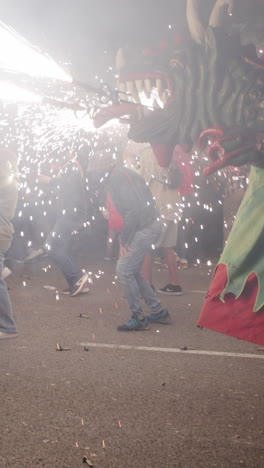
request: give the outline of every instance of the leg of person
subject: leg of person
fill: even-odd
[[[175,255],[173,248],[169,247],[164,247],[164,254],[167,265],[168,265],[169,281],[172,285],[177,285],[179,284],[178,277],[178,273]]]
[[[154,244],[159,236],[160,232],[160,227],[158,222],[154,222],[151,226],[137,232],[134,236],[132,241],[129,246],[130,251],[126,257],[121,257],[117,264],[117,275],[121,284],[122,284],[129,307],[133,318],[125,324],[118,328],[118,330],[123,331],[146,329],[148,321],[145,319],[142,308],[140,299],[140,295],[147,296],[146,290],[148,290],[150,296],[153,300],[153,311],[156,297],[156,306],[162,308],[159,301],[151,287],[143,278],[140,273],[145,256],[152,244]]]
[[[178,230],[176,247],[176,251],[179,257],[181,258],[185,258],[186,252],[185,254],[185,249],[184,245],[185,241],[185,234],[186,228],[184,219],[179,222]]]
[[[165,260],[168,266],[169,279],[169,283],[165,286],[164,287],[159,289],[158,291],[162,294],[173,295],[182,295],[182,289],[180,285],[179,284],[177,267],[175,253],[173,249],[174,248],[170,248],[167,247],[163,248],[165,257]]]
[[[139,272],[136,276],[136,280],[139,288],[140,293],[146,304],[151,311],[151,315],[147,316],[148,321],[154,323],[163,323],[165,324],[170,323],[171,319],[168,311],[162,304],[151,286],[144,278]]]
[[[17,337],[16,325],[13,317],[12,308],[9,296],[7,287],[2,277],[3,266],[4,260],[4,252],[0,250],[0,339],[13,338]]]
[[[21,261],[26,257],[27,253],[27,247],[26,243],[25,236],[23,237],[21,236],[21,232],[25,233],[25,221],[17,216],[13,219],[12,223],[14,228],[14,232],[11,244],[7,252],[6,253],[6,257],[11,261]]]
[[[176,251],[176,259],[179,267],[183,269],[187,269],[189,267],[188,256],[188,247],[187,236],[188,224],[183,221],[179,222],[177,238]]]
[[[158,290],[161,294],[176,295],[182,295],[182,289],[179,285],[178,278],[178,272],[175,252],[173,247],[176,245],[177,237],[177,224],[172,221],[168,221],[167,226],[160,240],[160,245],[163,249],[165,261],[168,267],[169,281],[167,285],[162,288]]]
[[[145,251],[143,254],[140,248],[136,248],[136,244],[134,241],[134,248],[124,257],[120,257],[117,263],[116,272],[119,280],[123,288],[131,313],[131,319],[126,322],[125,324],[118,327],[118,331],[131,331],[144,330],[148,328],[148,323],[145,319],[141,304],[139,287],[136,278],[138,271],[140,271],[144,259]],[[136,233],[134,237],[139,238],[139,233]]]
[[[151,252],[147,252],[145,256],[142,268],[142,274],[144,278],[148,283],[148,284],[152,285],[152,254]]]
[[[87,274],[83,274],[83,273],[70,256],[68,250],[68,244],[72,236],[72,232],[78,228],[74,219],[61,217],[57,221],[52,231],[46,239],[45,248],[46,252],[50,255],[52,259],[62,272],[69,286],[64,292],[73,296],[74,296],[80,293],[85,293],[89,291]]]

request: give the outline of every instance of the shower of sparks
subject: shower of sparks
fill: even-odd
[[[30,78],[31,83],[15,84],[9,81],[0,81],[0,146],[8,147],[13,146],[19,157],[19,167],[21,180],[20,189],[20,207],[18,218],[26,219],[31,223],[35,222],[35,209],[39,215],[47,218],[55,200],[47,193],[37,178],[42,175],[55,178],[67,160],[68,155],[75,157],[81,151],[85,151],[88,158],[101,156],[98,148],[112,152],[113,159],[117,159],[116,154],[122,152],[127,140],[126,134],[127,128],[121,125],[118,120],[112,120],[101,129],[95,129],[91,115],[93,110],[107,103],[109,95],[93,94],[72,81],[71,77],[52,59],[33,46],[9,27],[0,22],[0,39],[5,46],[0,52],[0,70],[7,74],[13,73],[12,80],[26,76]],[[245,178],[232,170],[219,171],[209,179],[215,187],[219,187],[219,198],[216,203],[209,200],[204,201],[202,191],[205,183],[202,174],[208,159],[206,154],[201,155],[194,147],[190,160],[194,175],[192,202],[182,197],[181,203],[171,203],[166,206],[174,216],[174,223],[181,222],[181,228],[185,237],[183,245],[188,258],[191,250],[193,255],[197,255],[200,236],[207,236],[207,225],[200,224],[202,216],[196,216],[195,212],[204,213],[210,217],[223,202],[222,186],[227,186],[230,182],[235,183],[242,189],[245,184]],[[153,111],[155,107],[163,109],[164,105],[157,88],[150,88],[148,93],[140,93],[141,103]],[[92,209],[83,227],[90,229],[98,220]],[[98,281],[105,273],[100,270],[88,274],[88,283],[93,284],[92,276]],[[196,223],[195,235],[188,239],[187,228]],[[96,195],[89,192],[89,179],[86,185],[92,206]],[[103,82],[99,77],[95,77],[95,82],[99,83],[102,90]],[[59,291],[55,290],[55,300],[60,301]],[[32,240],[27,238],[27,247],[32,248]],[[185,208],[190,208],[192,215],[187,217]],[[40,236],[44,242],[46,234],[40,230]],[[201,260],[196,257],[195,265],[201,265]],[[167,220],[161,215],[162,221],[165,227]],[[103,315],[103,310],[99,306],[99,314]],[[211,266],[213,262],[209,260],[206,265]],[[19,236],[25,237],[22,229]],[[43,286],[47,289],[56,289],[49,286]],[[42,269],[47,272],[50,266]],[[95,333],[91,335],[95,342]],[[183,264],[188,261],[180,259]],[[99,207],[98,213],[104,209]],[[112,284],[116,285],[116,277]],[[105,182],[103,177],[99,182]],[[23,286],[28,286],[24,280]],[[151,247],[155,251],[155,244]],[[117,311],[119,305],[115,304]]]
[[[0,100],[3,101],[7,102],[24,103],[40,103],[41,101],[41,97],[34,93],[26,90],[11,83],[5,82],[0,81]]]
[[[0,145],[8,147],[10,144],[14,146],[18,152],[20,163],[20,172],[22,176],[37,172],[46,162],[59,165],[65,153],[77,154],[79,150],[85,147],[87,152],[87,156],[94,153],[98,144],[103,142],[105,147],[112,145],[115,142],[121,141],[124,137],[124,130],[114,121],[103,129],[99,131],[94,128],[92,120],[87,113],[83,118],[78,118],[72,110],[68,109],[57,109],[50,105],[40,104],[32,105],[20,105],[12,107],[4,106],[0,111],[0,130],[1,136]],[[0,84],[0,94],[1,92],[1,82]]]
[[[0,21],[0,42],[3,46],[0,52],[0,69],[8,71],[21,73],[38,78],[47,78],[69,82],[73,79],[50,57],[48,55],[44,55],[40,50],[32,46],[26,39],[21,36],[14,30]]]

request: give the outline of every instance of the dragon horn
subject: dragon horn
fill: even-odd
[[[213,128],[209,128],[203,131],[200,135],[198,139],[198,146],[200,150],[204,150],[206,147],[208,143],[208,141],[211,137],[214,140],[218,139],[224,136],[224,129],[221,127],[215,127]]]
[[[116,69],[119,73],[124,67],[126,63],[124,52],[123,48],[119,48],[116,54],[115,64],[116,68]]]

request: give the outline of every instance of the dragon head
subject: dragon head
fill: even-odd
[[[167,166],[170,162],[174,145],[179,142],[172,135],[168,135],[169,126],[167,120],[169,115],[168,111],[176,93],[181,93],[184,87],[186,70],[188,66],[190,52],[189,43],[179,34],[171,43],[162,41],[156,49],[130,50],[119,49],[116,56],[116,69],[118,73],[118,80],[117,85],[119,98],[117,102],[113,102],[105,108],[99,110],[95,116],[94,123],[96,127],[103,126],[109,119],[119,118],[122,123],[130,124],[129,138],[137,142],[149,142],[152,146],[160,165]],[[181,113],[179,107],[178,113],[180,121]],[[181,141],[181,143],[189,143],[189,141]]]
[[[119,118],[130,124],[129,138],[140,143],[147,142],[151,144],[154,153],[161,166],[169,166],[175,144],[194,144],[202,131],[208,129],[223,128],[221,136],[216,134],[209,152],[212,163],[208,169],[208,173],[226,165],[259,164],[262,152],[262,135],[264,131],[264,64],[257,56],[255,48],[242,46],[238,36],[230,36],[221,25],[222,14],[227,12],[226,7],[231,8],[233,0],[216,0],[207,29],[197,27],[197,16],[195,10],[197,3],[190,0],[187,4],[187,14],[191,40],[184,40],[182,36],[177,36],[174,41],[161,43],[156,49],[130,50],[119,49],[116,58],[116,68],[118,75],[118,99],[97,112],[94,119],[95,126],[99,127],[112,118]]]

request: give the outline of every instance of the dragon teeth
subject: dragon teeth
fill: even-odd
[[[145,88],[144,92],[145,91],[147,97],[149,98],[151,95],[152,88],[152,84],[150,79],[145,79],[144,82]]]
[[[143,82],[142,80],[135,80],[136,90],[137,88],[138,93],[142,93],[144,89]]]

